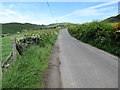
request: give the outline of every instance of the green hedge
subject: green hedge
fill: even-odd
[[[103,22],[90,22],[92,23],[87,23],[74,26],[72,26],[68,27],[68,30],[71,35],[79,40],[80,40],[84,42],[92,45],[99,48],[111,53],[116,55],[120,56],[120,33],[117,33],[114,29],[113,31],[112,24]]]

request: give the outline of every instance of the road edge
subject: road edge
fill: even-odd
[[[55,44],[52,49],[48,64],[48,67],[46,71],[45,72],[44,77],[43,75],[44,79],[43,82],[44,88],[63,88],[61,77],[60,68],[60,63],[61,65],[59,58],[60,49],[59,48],[59,39],[57,39]]]

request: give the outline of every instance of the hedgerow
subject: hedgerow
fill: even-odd
[[[92,45],[104,50],[114,54],[120,56],[120,32],[116,32],[120,29],[119,23],[113,26],[111,24],[103,22],[93,22],[89,23],[86,23],[74,26],[69,26],[68,30],[71,35],[79,40],[83,41],[84,42]]]

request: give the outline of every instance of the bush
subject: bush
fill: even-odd
[[[116,23],[118,24],[112,26],[113,30],[117,31],[120,30],[120,22]]]
[[[26,51],[27,48],[34,44],[40,45],[40,47],[44,47],[45,45],[49,43],[50,44],[52,45],[53,43],[53,41],[56,37],[58,33],[58,31],[56,30],[50,30],[46,31],[36,31],[28,33],[22,37],[18,38],[17,37],[16,45],[17,43],[17,48],[18,52],[22,55],[23,52]]]
[[[90,23],[86,23],[75,26],[71,26],[68,28],[68,32],[74,37],[77,38],[77,39],[92,45],[107,51],[119,56],[120,56],[120,47],[119,49],[120,43],[120,33],[118,33],[115,31],[120,29],[120,23],[116,24],[117,25],[112,26],[112,24],[104,22],[92,22]]]

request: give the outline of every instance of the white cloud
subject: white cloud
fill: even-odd
[[[120,0],[113,0],[113,1],[103,4],[102,4],[95,6],[89,8],[97,8],[109,5],[116,3],[118,3]]]
[[[0,15],[7,15],[16,14],[16,11],[14,11],[7,9],[2,10],[0,11]]]
[[[120,2],[118,1],[120,0],[116,0],[102,4],[91,7],[78,10],[76,10],[68,14],[54,18],[60,20],[61,19],[72,16],[79,16],[77,15],[82,16],[90,16],[99,15],[103,15],[107,14],[107,11],[105,14],[104,11],[110,10],[116,8],[114,7],[109,7],[105,8],[97,9],[98,8],[110,5],[116,3]],[[110,13],[108,13],[108,14],[109,14]]]
[[[29,20],[30,20],[30,16],[26,15],[24,15],[21,13],[14,10],[12,9],[16,6],[12,5],[6,5],[0,4],[0,23],[4,23],[13,22],[19,22],[23,23]]]
[[[109,7],[105,8],[98,9],[92,8],[87,8],[80,10],[76,10],[73,14],[73,15],[86,16],[90,16],[103,15],[107,14],[108,12],[105,13],[105,11],[110,11],[114,9],[116,7]],[[71,15],[72,15],[72,14],[71,13]]]
[[[3,6],[4,5],[0,4],[0,23],[13,22],[19,22],[23,23],[28,22],[36,24],[46,24],[55,23],[55,20],[62,21],[70,21],[71,19],[71,17],[82,16],[80,17],[85,16],[95,16],[109,14],[109,15],[112,14],[108,12],[104,13],[104,12],[110,10],[112,10],[116,7],[103,7],[105,6],[113,4],[118,2],[118,0],[113,1],[109,0],[112,2],[109,2],[95,6],[91,7],[78,10],[76,10],[72,12],[62,16],[55,17],[54,20],[51,16],[51,18],[49,17],[45,17],[41,19],[35,20],[28,14],[27,15],[14,10],[14,8],[17,6],[13,5]],[[100,0],[95,0],[98,1]]]
[[[7,6],[7,7],[2,5],[1,3],[0,6],[0,15],[6,15],[15,14],[16,12],[10,9],[14,6],[13,5]]]
[[[19,7],[19,8],[22,6],[16,6],[11,4],[9,5],[5,5],[4,3],[4,5],[0,3],[0,23],[5,23],[14,22],[27,23],[25,22],[36,24],[48,24],[52,22],[56,22],[53,20],[51,19],[53,18],[47,17],[50,15],[44,15],[44,17],[40,18],[41,17],[37,17],[37,20],[34,16],[33,19],[29,12],[28,15],[26,12],[26,14],[23,12],[21,12],[14,10],[14,8]],[[27,7],[29,7],[28,5]],[[26,8],[26,5],[25,6]]]

